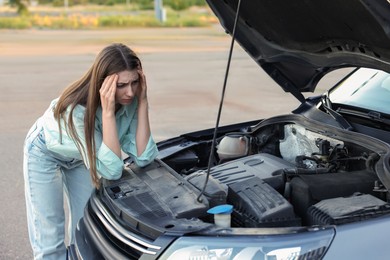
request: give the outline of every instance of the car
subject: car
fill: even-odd
[[[389,239],[390,211],[390,2],[382,0],[348,1],[326,1],[206,0],[224,28],[277,84],[300,101],[299,107],[283,115],[191,132],[158,143],[159,155],[150,165],[142,168],[137,166],[128,157],[122,178],[118,180],[102,180],[101,188],[93,193],[85,209],[85,214],[78,224],[74,243],[69,247],[69,258],[78,259],[388,259],[390,255]],[[305,97],[304,92],[313,92],[321,79],[330,72],[345,68],[352,68],[347,75],[324,93]]]

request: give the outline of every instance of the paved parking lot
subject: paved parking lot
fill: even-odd
[[[30,126],[44,111],[52,99],[57,97],[63,88],[82,75],[93,61],[96,53],[106,45],[113,42],[121,42],[130,46],[138,53],[142,60],[148,84],[148,93],[150,101],[150,115],[153,134],[157,141],[174,136],[179,133],[210,127],[214,127],[225,73],[230,43],[230,37],[223,32],[218,25],[211,28],[175,29],[147,29],[84,31],[59,31],[39,30],[17,31],[4,30],[0,32],[0,168],[0,195],[2,209],[0,215],[0,259],[30,259],[31,255],[27,234],[22,173],[22,149],[24,137]],[[275,85],[240,47],[236,46],[233,55],[222,117],[221,125],[241,121],[267,117],[275,114],[286,113],[298,105],[298,101]]]

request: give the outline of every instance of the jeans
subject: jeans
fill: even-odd
[[[24,167],[25,192],[29,237],[34,255],[34,259],[66,259],[65,232],[65,220],[64,199],[65,197],[69,209],[68,230],[69,242],[73,243],[75,230],[78,220],[82,217],[85,206],[93,190],[93,186],[91,180],[89,172],[82,161],[66,158],[47,149],[45,143],[44,131],[40,125],[40,120],[38,120],[29,131],[26,138],[24,148]]]

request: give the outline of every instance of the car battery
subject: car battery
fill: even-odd
[[[366,194],[373,194],[375,183],[378,179],[374,173],[367,171],[356,171],[354,172],[333,173],[306,175],[301,175],[293,178],[290,183],[291,190],[290,197],[290,201],[294,206],[296,213],[303,218],[304,221],[309,207],[323,200],[333,198],[350,196],[355,193],[358,192]]]
[[[308,225],[336,225],[354,222],[372,218],[387,214],[390,212],[390,204],[387,203],[369,194],[356,194],[349,197],[342,197],[324,200],[308,208]]]

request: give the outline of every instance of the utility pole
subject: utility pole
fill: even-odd
[[[68,14],[68,8],[69,4],[68,0],[64,0],[64,7],[66,15]]]
[[[166,12],[164,8],[163,7],[163,0],[154,0],[155,15],[157,20],[159,20],[161,22],[165,22],[166,20]]]

